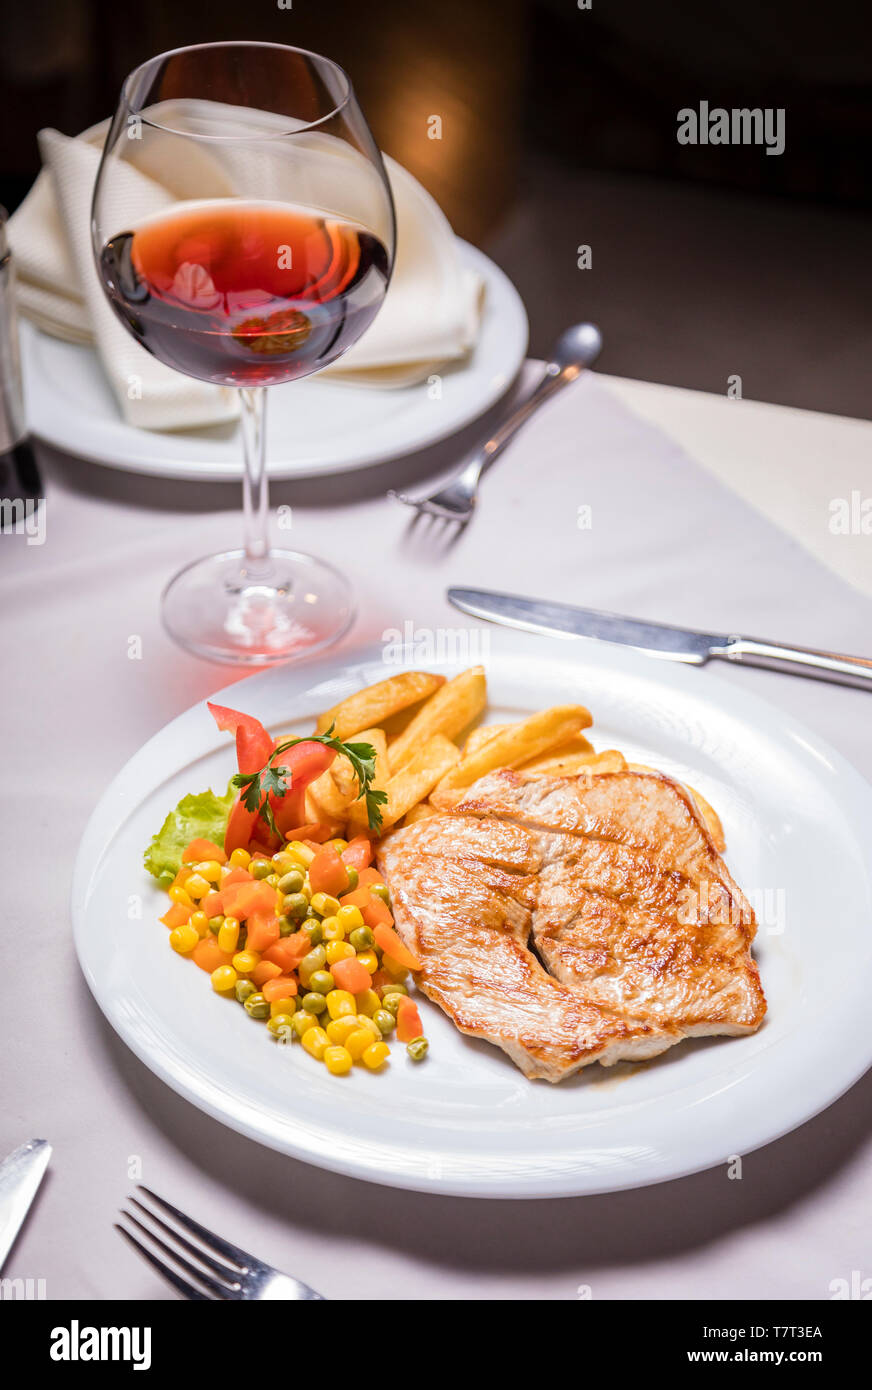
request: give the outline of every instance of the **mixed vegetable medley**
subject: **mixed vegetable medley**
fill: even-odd
[[[214,991],[238,1001],[252,1019],[265,1021],[268,1032],[282,1044],[296,1041],[334,1075],[347,1075],[355,1064],[380,1071],[390,1054],[388,1039],[395,1036],[413,1061],[423,1060],[428,1048],[418,1008],[410,994],[410,973],[421,966],[394,929],[387,888],[372,861],[384,795],[373,788],[376,754],[369,743],[341,743],[332,732],[277,742],[253,717],[212,703],[208,706],[219,727],[235,735],[238,770],[223,798],[211,791],[183,798],[145,851],[145,866],[166,890],[171,904],[162,918],[172,949],[209,974]],[[328,768],[338,753],[346,757],[354,770],[370,833],[343,840],[329,824],[305,822],[305,788]]]

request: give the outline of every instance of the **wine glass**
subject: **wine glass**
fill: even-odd
[[[266,387],[311,374],[335,360],[365,332],[383,302],[394,264],[395,212],[384,164],[343,69],[325,57],[297,48],[258,42],[226,42],[186,47],[151,58],[126,78],[105,144],[92,205],[92,239],[99,276],[115,313],[140,344],[169,368],[238,393],[244,453],[244,548],[199,559],[178,572],[162,594],[164,626],[180,645],[204,657],[256,666],[310,653],[332,642],[349,626],[354,610],[348,583],[324,560],[269,546],[265,425]]]

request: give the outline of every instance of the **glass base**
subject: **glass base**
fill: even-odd
[[[339,572],[323,561],[296,552],[275,549],[253,564],[242,549],[204,558],[185,567],[166,585],[161,604],[163,623],[171,638],[186,650],[209,660],[253,666],[268,665],[312,654],[337,640],[348,629],[355,612],[348,583]]]

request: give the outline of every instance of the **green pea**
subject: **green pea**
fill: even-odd
[[[326,970],[316,970],[310,975],[308,983],[309,989],[314,992],[320,994],[325,995],[336,986],[332,974]]]
[[[158,884],[164,889],[168,889],[175,882],[175,876],[170,870],[163,870],[158,877]]]
[[[259,881],[267,878],[274,872],[274,868],[272,864],[269,860],[253,860],[249,867],[249,871],[254,879]]]
[[[419,1063],[427,1054],[429,1045],[427,1040],[424,1036],[413,1039],[406,1046],[407,1053],[412,1060]]]
[[[269,1017],[270,1013],[270,1005],[262,993],[256,992],[249,995],[244,1001],[244,1006],[249,1015],[256,1019],[263,1019]]]
[[[362,926],[354,929],[350,934],[349,941],[356,951],[366,950],[374,944],[374,939],[373,934],[370,928],[366,926]]]
[[[299,975],[302,984],[308,988],[309,981],[313,973],[320,971],[324,968],[327,962],[326,952],[322,946],[317,946],[300,960]]]
[[[302,889],[305,881],[302,873],[297,869],[293,869],[280,878],[278,885],[279,890],[284,894],[298,894]]]
[[[309,910],[309,901],[303,893],[296,892],[285,897],[282,905],[284,913],[296,921],[300,921],[305,918]]]
[[[393,1014],[386,1009],[379,1009],[373,1016],[373,1021],[376,1025],[383,1036],[387,1036],[393,1031],[396,1026],[396,1021]]]
[[[390,896],[387,887],[383,884],[377,883],[375,884],[370,884],[370,892],[383,901],[388,906],[390,906]]]
[[[236,998],[240,1003],[244,1003],[249,997],[257,992],[257,988],[250,979],[238,978],[235,987],[235,992]]]
[[[384,995],[382,1002],[382,1008],[389,1013],[392,1017],[396,1018],[402,996],[395,992]]]
[[[297,929],[297,925],[287,914],[281,914],[278,919],[281,937],[287,937],[295,933]]]
[[[308,917],[302,924],[302,930],[307,931],[312,948],[316,946],[323,941],[323,928],[321,922],[317,919],[313,917]]]
[[[325,997],[322,993],[314,992],[310,992],[303,996],[302,1003],[302,1008],[307,1012],[313,1014],[319,1014],[325,1010],[327,1006],[327,1002]]]
[[[308,1012],[304,1009],[300,1009],[292,1018],[292,1025],[297,1036],[301,1038],[306,1031],[310,1028],[317,1025],[317,1016]]]
[[[358,871],[354,866],[346,866],[348,879],[348,887],[347,891],[353,891],[358,887],[359,879]]]
[[[283,1042],[290,1042],[293,1036],[292,1014],[279,1014],[271,1016],[267,1023],[267,1028],[274,1037]]]
[[[217,935],[223,923],[224,917],[219,915],[209,919],[209,930],[215,935]]]

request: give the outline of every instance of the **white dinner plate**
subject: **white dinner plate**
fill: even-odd
[[[481,252],[463,241],[459,243],[462,264],[482,275],[486,288],[479,339],[467,360],[441,369],[440,396],[426,382],[401,389],[380,389],[336,383],[317,377],[270,388],[267,449],[270,477],[283,479],[354,470],[420,450],[458,431],[487,410],[507,391],[520,369],[527,349],[528,323],[521,298],[505,274]],[[27,414],[30,432],[55,448],[114,468],[179,479],[238,481],[242,471],[242,443],[235,423],[188,431],[159,432],[139,429],[125,422],[93,347],[63,343],[23,321],[21,331]]]
[[[170,723],[134,756],[107,790],[85,831],[74,875],[73,919],[79,959],[91,989],[112,1026],[146,1065],[194,1104],[245,1135],[314,1164],[387,1185],[470,1196],[528,1198],[603,1192],[670,1179],[731,1160],[782,1135],[836,1100],[872,1063],[869,999],[872,995],[872,789],[837,753],[774,706],[718,678],[608,646],[500,632],[487,662],[491,722],[516,718],[547,704],[581,701],[593,711],[595,747],[615,747],[691,782],[718,810],[725,824],[728,866],[757,909],[760,927],[754,949],[770,1008],[764,1024],[754,1036],[686,1041],[644,1065],[590,1066],[563,1083],[531,1082],[496,1047],[462,1036],[435,1005],[423,998],[420,1006],[431,1049],[417,1066],[395,1045],[387,1071],[333,1078],[298,1046],[279,1046],[232,1000],[215,996],[204,973],[168,949],[165,929],[157,920],[167,903],[142,870],[142,852],[172,806],[187,792],[224,788],[235,767],[233,747],[200,703]],[[272,728],[308,730],[315,713],[392,670],[371,648],[362,658],[270,669],[214,697],[257,715]],[[142,917],[128,916],[130,894],[142,895]]]

